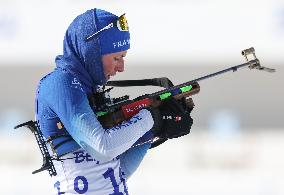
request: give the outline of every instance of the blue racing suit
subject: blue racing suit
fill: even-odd
[[[54,189],[57,194],[83,194],[90,195],[94,194],[99,195],[114,194],[119,195],[128,194],[126,183],[126,179],[136,170],[150,146],[150,143],[132,147],[140,139],[149,139],[153,136],[150,130],[153,126],[154,122],[150,112],[147,110],[142,110],[137,114],[118,128],[104,129],[98,120],[95,114],[96,110],[90,106],[88,99],[88,94],[95,92],[98,86],[106,83],[106,79],[104,75],[100,51],[100,39],[95,39],[85,43],[85,38],[89,35],[98,30],[96,27],[96,15],[104,11],[97,9],[92,9],[77,17],[71,24],[67,30],[64,40],[64,50],[63,54],[56,57],[56,67],[54,71],[42,78],[38,86],[36,97],[36,119],[43,134],[50,144],[51,148],[50,152],[62,158],[70,158],[72,159],[56,162],[55,167],[59,175],[54,178]]]

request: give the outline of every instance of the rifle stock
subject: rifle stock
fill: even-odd
[[[104,128],[111,128],[121,123],[126,120],[127,120],[139,112],[140,110],[151,106],[156,108],[160,106],[163,101],[171,97],[179,100],[184,98],[185,102],[188,107],[193,107],[194,105],[192,99],[189,97],[195,94],[199,93],[200,89],[199,83],[195,82],[191,82],[193,83],[187,83],[187,89],[174,86],[168,89],[157,92],[152,94],[146,95],[141,96],[133,100],[121,104],[115,111],[111,112],[99,117],[98,118]]]

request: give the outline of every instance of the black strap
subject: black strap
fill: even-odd
[[[55,150],[59,147],[68,142],[73,141],[75,140],[70,136],[71,137],[57,144],[52,144],[53,149]]]
[[[170,88],[170,87],[174,86],[172,82],[167,78],[166,77],[162,77],[160,78],[147,79],[137,80],[126,80],[108,81],[106,85],[107,86],[125,87],[132,86],[157,86],[166,88]]]
[[[63,137],[71,137],[71,135],[69,134],[63,134],[59,135],[49,136],[47,140],[46,139],[46,143],[48,143],[58,138]]]

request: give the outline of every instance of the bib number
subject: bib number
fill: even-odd
[[[83,176],[77,176],[74,180],[74,191],[79,194],[84,194],[88,191],[89,187],[89,184],[87,178]],[[119,186],[116,180],[115,176],[114,171],[112,168],[108,168],[107,171],[102,174],[102,175],[105,179],[109,179],[113,187],[113,193],[109,194],[110,195],[124,195],[123,193],[119,191]],[[124,193],[127,195],[128,195],[128,191],[126,186],[126,182],[123,176],[124,173],[122,171],[120,167],[119,170],[119,176],[120,180],[123,184],[124,188]],[[60,182],[58,181],[54,184],[54,188],[56,188],[58,192],[58,195],[61,195],[66,193],[64,192],[60,192]]]

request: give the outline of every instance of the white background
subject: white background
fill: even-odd
[[[128,54],[127,65],[147,68],[165,64],[173,66],[169,70],[173,70],[176,63],[197,70],[199,66],[232,65],[243,61],[241,50],[252,46],[256,48],[256,53],[264,65],[275,67],[283,67],[284,39],[284,2],[280,0],[181,0],[174,1],[164,0],[145,0],[141,1],[127,0],[56,0],[43,1],[29,0],[0,0],[0,67],[15,67],[54,65],[55,56],[62,53],[62,44],[65,31],[73,18],[87,9],[98,7],[119,15],[125,12],[129,23],[131,35],[131,49]],[[217,109],[212,112],[211,125],[206,129],[193,129],[191,135],[165,144],[155,150],[150,151],[145,160],[129,182],[129,190],[131,195],[182,194],[207,195],[284,195],[283,126],[276,128],[267,128],[249,129],[239,126],[238,118],[249,118],[252,113],[260,116],[269,115],[265,120],[280,119],[283,108],[283,69],[280,69],[275,80],[273,76],[262,73],[252,78],[248,73],[242,77],[227,77],[224,94],[215,92],[212,88],[215,84],[204,86],[204,92],[195,100],[199,108],[194,111],[195,121],[205,121],[203,117],[207,107],[213,106],[209,100],[215,99]],[[0,127],[0,170],[1,174],[0,181],[1,194],[6,195],[50,195],[53,186],[47,173],[32,175],[32,171],[41,166],[41,158],[34,139],[26,128],[15,132],[10,128],[20,121],[19,108],[12,107],[6,111],[4,107]],[[1,85],[13,92],[26,87],[23,78],[17,85],[18,89],[9,89],[11,83],[19,82],[12,74],[7,76],[12,80],[0,80]],[[232,79],[241,96],[227,99]],[[273,85],[262,85],[279,92],[267,94],[258,84],[259,80]],[[16,94],[18,102],[32,102],[33,98],[27,99],[24,93]],[[265,113],[261,108],[268,110],[272,105],[278,109],[277,117],[274,112]],[[267,101],[252,93],[263,93],[272,98]],[[15,95],[1,93],[1,99],[14,99]],[[236,113],[241,110],[241,105],[245,105],[250,114],[243,108],[245,115]],[[176,75],[178,71],[165,73],[165,75]],[[243,95],[243,90],[250,95],[250,100]],[[183,77],[177,77],[173,79],[180,81]],[[232,88],[232,94],[238,93]],[[199,101],[208,104],[199,105]],[[237,108],[232,111],[233,104]],[[219,84],[224,83],[220,78]]]
[[[185,62],[190,65],[199,64],[207,64],[211,62],[226,62],[240,59],[239,54],[241,50],[252,46],[256,48],[257,53],[267,62],[280,64],[283,60],[281,55],[284,51],[283,43],[284,39],[284,2],[280,0],[229,0],[189,0],[166,1],[156,0],[133,1],[128,0],[118,1],[87,0],[83,1],[68,0],[54,1],[56,0],[44,1],[28,0],[24,1],[18,0],[0,1],[0,64],[23,64],[23,62],[45,62],[49,64],[53,63],[55,56],[62,53],[62,42],[65,31],[74,17],[88,9],[96,7],[110,11],[118,15],[126,13],[130,25],[132,48],[129,53],[128,60],[130,64],[137,64],[137,60],[145,65],[150,65],[155,62],[159,63],[171,61]]]

